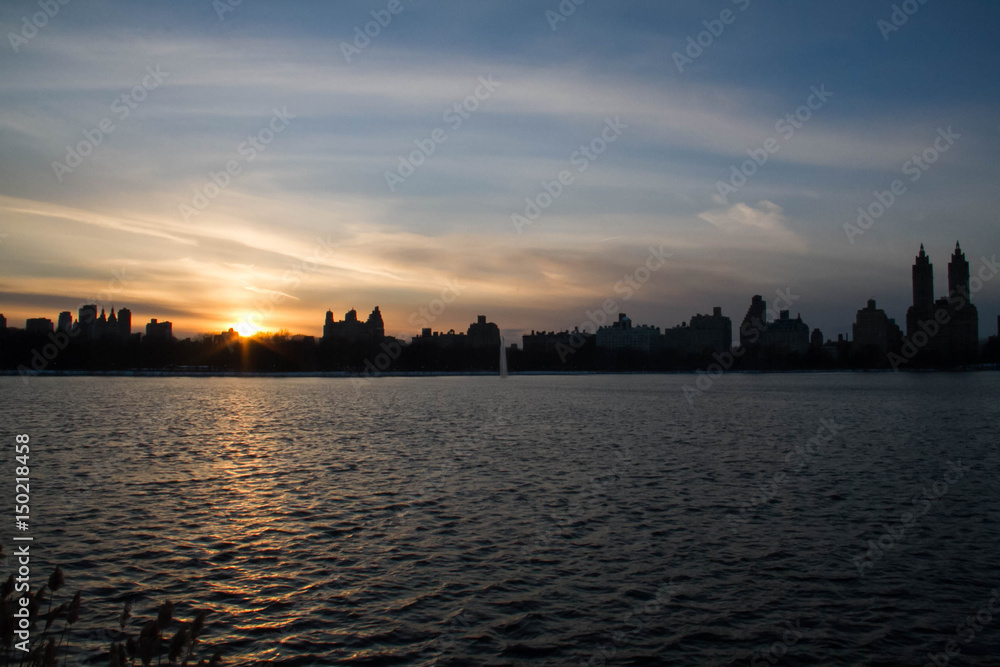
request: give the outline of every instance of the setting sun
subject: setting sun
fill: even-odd
[[[241,322],[234,326],[233,328],[242,337],[249,337],[259,333],[261,329],[251,324],[248,320],[248,318],[243,318]]]

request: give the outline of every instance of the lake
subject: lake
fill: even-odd
[[[913,664],[1000,665],[1000,482],[1000,373],[733,374],[695,384],[693,375],[612,375],[378,378],[360,385],[347,378],[71,377],[0,378],[0,410],[5,426],[4,503],[13,509],[14,433],[30,434],[32,590],[59,564],[67,581],[55,604],[83,589],[82,618],[63,639],[77,665],[108,651],[124,602],[133,601],[132,635],[164,599],[173,600],[180,620],[209,609],[203,649],[222,650],[227,665],[439,664],[444,665],[720,665]],[[11,517],[3,552],[15,550]]]

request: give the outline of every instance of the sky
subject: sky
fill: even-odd
[[[389,334],[407,338],[424,326],[462,331],[482,313],[512,340],[528,330],[561,330],[602,319],[605,305],[641,324],[671,327],[718,306],[738,325],[755,293],[774,303],[782,292],[790,310],[831,338],[848,333],[856,311],[872,298],[902,325],[911,298],[909,269],[922,242],[935,266],[935,293],[945,295],[948,258],[959,240],[975,274],[999,252],[1000,4],[959,0],[802,2],[750,0],[687,2],[374,0],[366,2],[170,1],[6,0],[0,11],[0,309],[12,327],[88,303],[132,309],[134,331],[153,318],[172,321],[177,337],[236,328],[320,335],[327,308],[339,319],[352,307],[363,317],[378,304]],[[980,310],[980,336],[995,334],[1000,305],[1000,276],[989,276],[972,298]]]

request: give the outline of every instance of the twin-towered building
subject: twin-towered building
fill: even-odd
[[[357,311],[353,308],[346,313],[342,321],[337,322],[331,309],[327,311],[323,329],[323,340],[339,340],[348,342],[381,341],[385,336],[384,324],[379,307],[377,305],[364,323],[358,319]]]
[[[922,244],[912,270],[913,304],[907,312],[905,337],[899,325],[872,299],[857,314],[852,329],[853,341],[841,339],[824,343],[822,333],[817,329],[811,332],[800,316],[792,318],[788,310],[769,313],[766,300],[755,294],[739,328],[739,347],[745,350],[757,350],[763,359],[802,359],[811,353],[860,366],[899,366],[899,359],[930,365],[960,365],[975,361],[979,354],[978,311],[971,301],[972,292],[969,263],[957,242],[948,267],[948,291],[945,297],[934,299],[933,267]],[[732,345],[731,322],[716,307],[712,315],[696,315],[686,324],[663,330],[647,325],[635,325],[627,315],[620,314],[617,322],[600,327],[592,337],[580,332],[534,332],[524,337],[524,351],[547,355],[561,346],[580,347],[580,340],[592,340],[596,348],[615,352],[630,351],[645,354],[667,351],[690,357],[729,350]]]
[[[922,355],[932,360],[948,363],[965,363],[976,359],[979,349],[979,320],[977,307],[971,303],[970,266],[957,241],[948,266],[948,295],[934,300],[934,286],[933,267],[922,243],[912,269],[913,305],[908,309],[906,319],[906,342],[920,350]]]
[[[959,365],[975,361],[979,353],[978,311],[971,301],[970,274],[969,264],[957,242],[948,267],[948,293],[946,297],[934,298],[933,267],[922,243],[912,269],[912,304],[906,312],[906,333],[881,309],[877,308],[875,300],[869,300],[867,307],[858,311],[853,329],[854,339],[853,350],[855,357],[875,365],[889,365],[895,368],[914,360],[932,365]]]
[[[117,315],[113,306],[108,317],[103,307],[98,317],[96,304],[90,304],[79,307],[77,326],[82,337],[87,340],[103,340],[110,339],[127,340],[131,335],[131,311],[127,308],[120,308]],[[70,333],[73,327],[72,316],[69,311],[63,311],[59,317],[58,331]]]
[[[842,367],[893,366],[914,361],[916,365],[955,366],[976,361],[980,351],[978,312],[971,299],[980,279],[985,280],[982,268],[976,278],[971,277],[969,263],[957,243],[948,265],[947,295],[935,299],[933,266],[922,244],[912,268],[912,303],[906,314],[905,331],[872,299],[858,312],[852,327],[853,341],[844,337],[824,343],[821,331],[809,329],[800,316],[792,318],[788,310],[769,311],[762,296],[754,295],[738,329],[738,347],[757,352],[740,358],[760,367],[777,362],[828,367],[831,362]],[[635,324],[625,313],[618,313],[618,320],[587,331],[532,332],[523,336],[523,358],[530,362],[556,358],[562,364],[577,350],[594,369],[613,359],[656,360],[650,367],[681,367],[733,349],[732,321],[716,306],[711,314],[696,314],[688,322],[669,328]],[[323,331],[323,350],[336,356],[388,343],[394,352],[406,346],[430,367],[454,353],[467,361],[502,346],[499,327],[480,314],[465,333],[450,331],[442,333],[425,328],[406,345],[387,336],[380,308],[376,306],[363,322],[352,308],[340,322],[327,310]],[[40,338],[58,344],[68,338],[81,341],[124,342],[140,338],[131,332],[132,313],[128,308],[112,309],[109,315],[94,303],[80,306],[76,323],[68,310],[60,313],[55,324],[48,318],[29,318],[24,331],[6,329],[6,319],[0,314],[0,333],[8,343],[22,336],[34,345]],[[173,342],[172,323],[153,320],[145,327],[145,340]],[[239,337],[232,329],[218,338],[223,342],[230,343]],[[1000,347],[1000,336],[992,348]],[[779,308],[784,298],[779,291]]]

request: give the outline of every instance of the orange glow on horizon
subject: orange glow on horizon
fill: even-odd
[[[249,318],[244,318],[239,319],[241,320],[237,324],[233,325],[233,329],[242,337],[250,337],[262,331],[262,329],[251,324]]]

